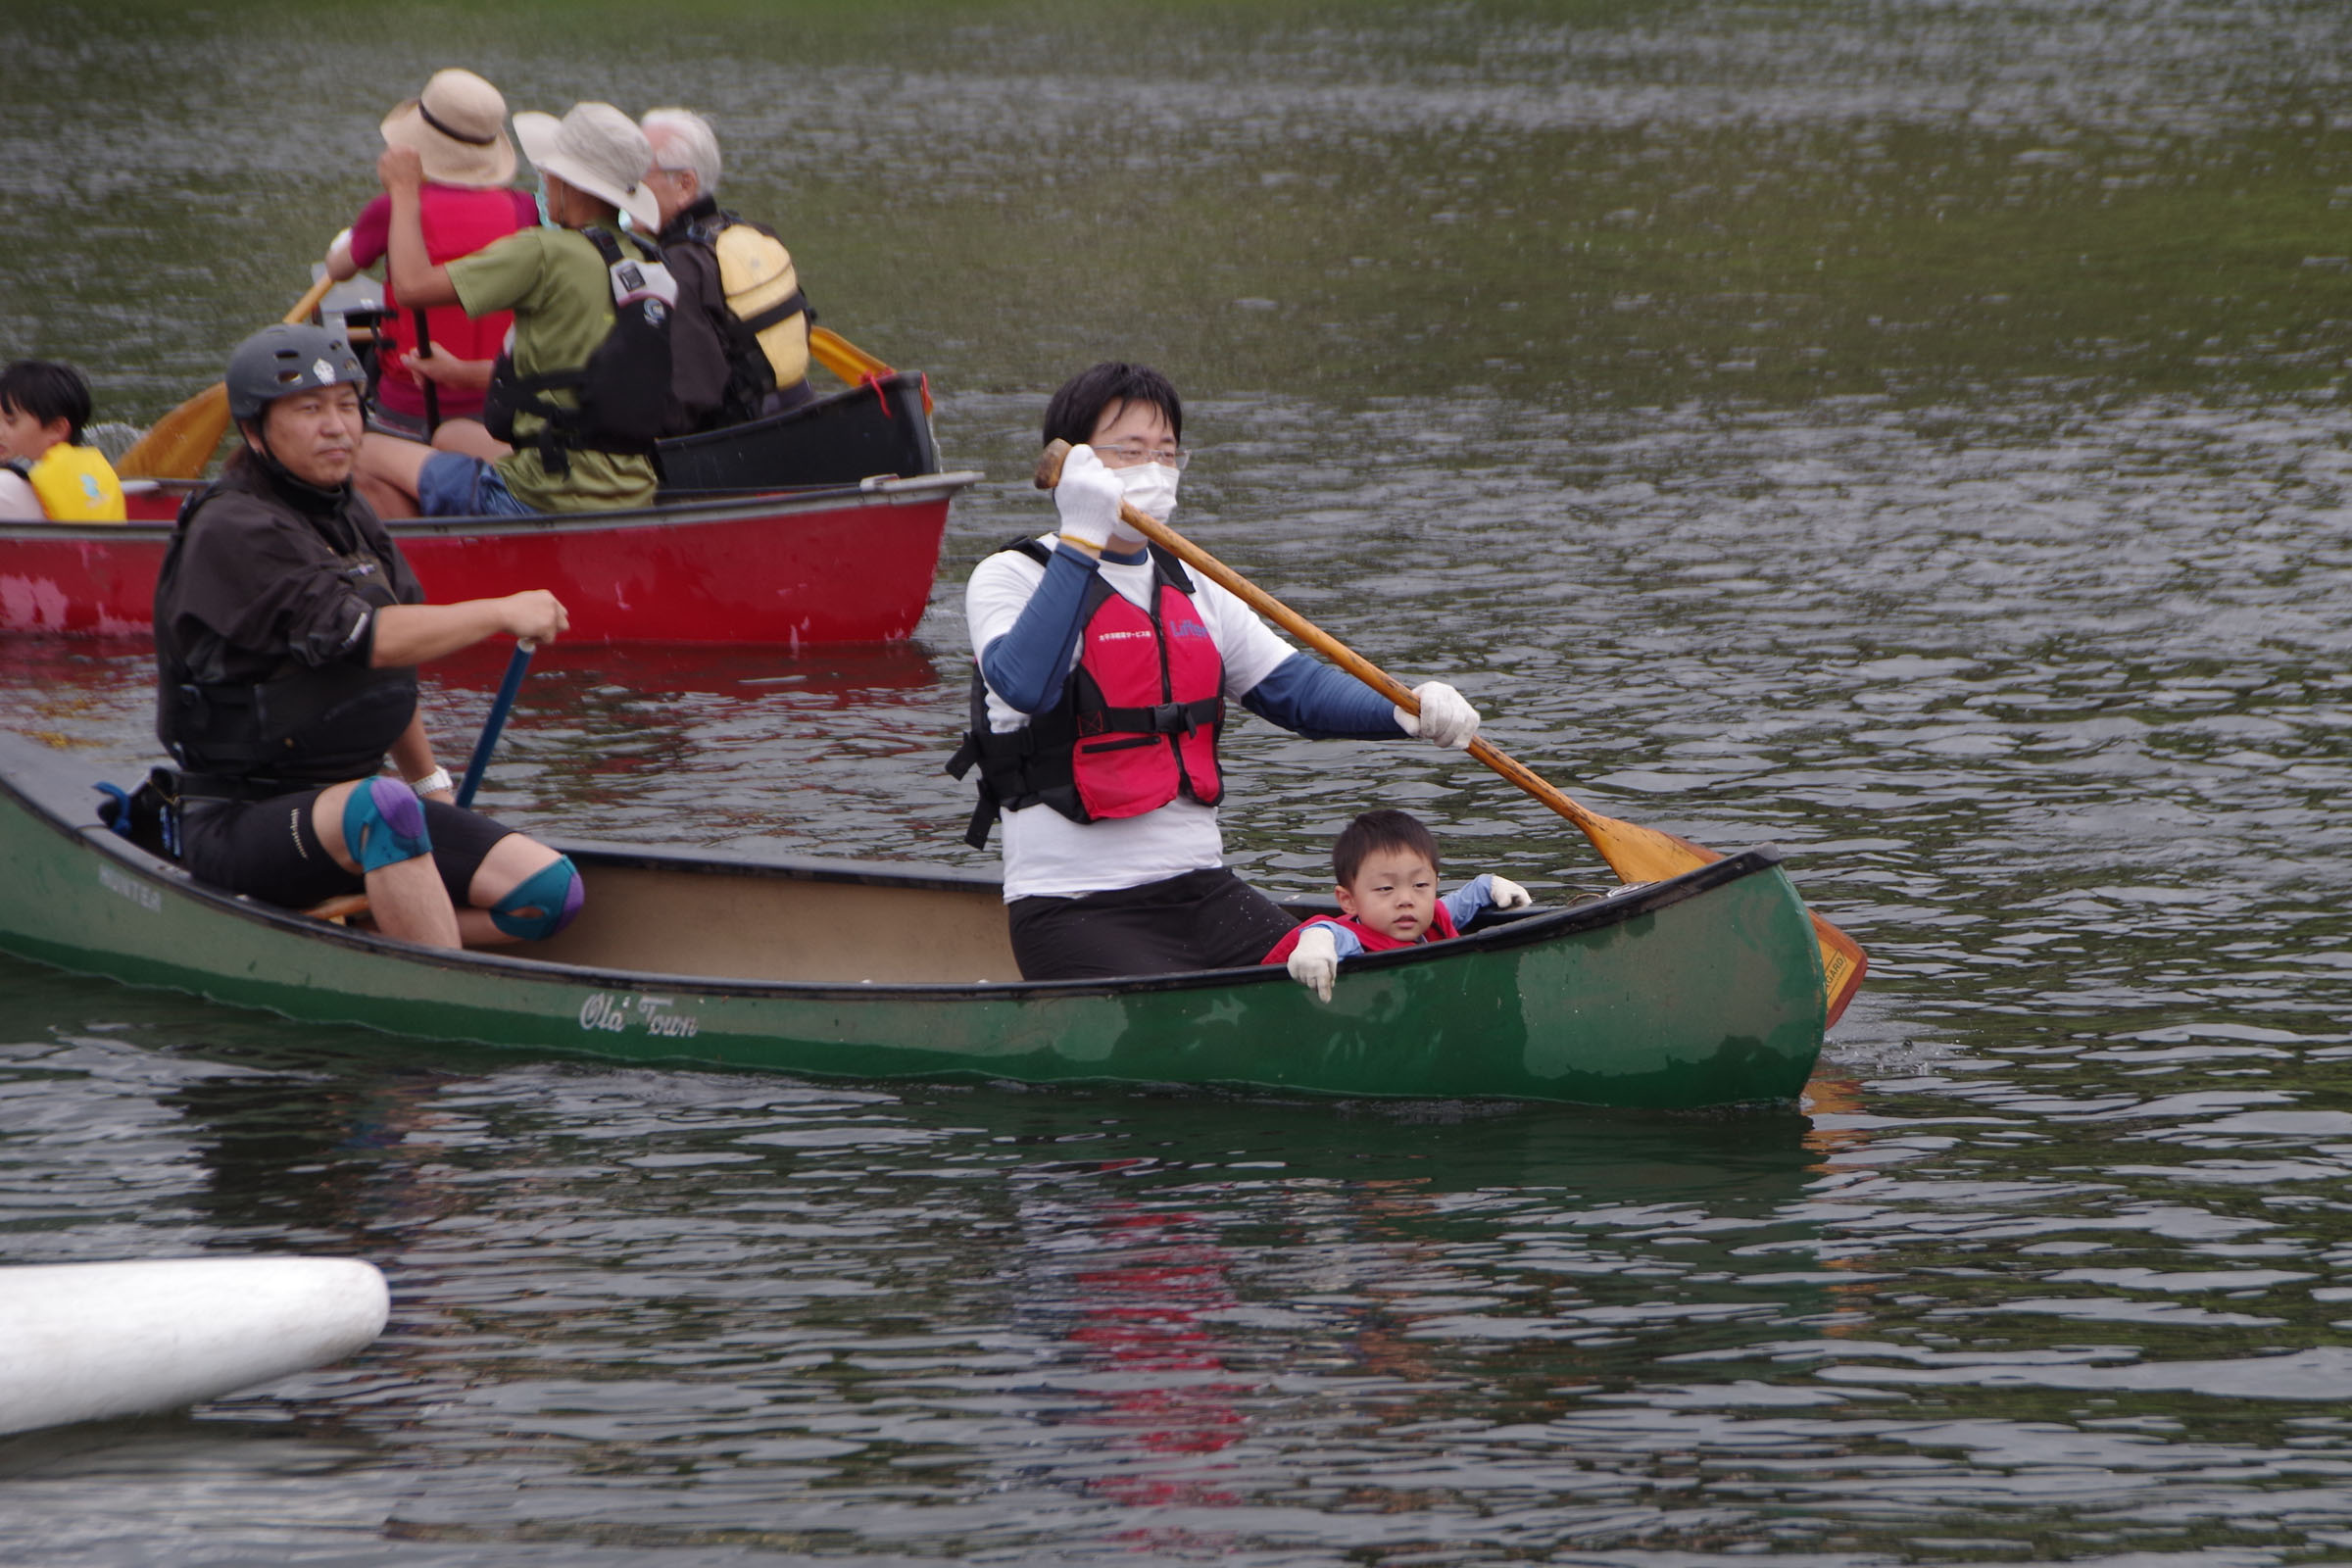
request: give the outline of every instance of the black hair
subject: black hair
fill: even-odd
[[[1333,847],[1333,863],[1337,885],[1350,887],[1365,858],[1381,850],[1398,850],[1421,854],[1435,872],[1441,865],[1436,840],[1427,827],[1412,815],[1399,809],[1384,808],[1360,814],[1340,835]]]
[[[1089,443],[1105,410],[1115,403],[1143,402],[1156,408],[1166,417],[1172,436],[1182,440],[1182,404],[1172,383],[1163,374],[1149,367],[1120,362],[1102,362],[1067,380],[1051,398],[1044,420],[1044,441],[1049,444],[1057,439],[1076,445]]]
[[[92,401],[88,386],[80,373],[63,363],[21,359],[0,369],[0,408],[29,416],[44,424],[63,417],[69,424],[68,443],[80,444],[84,426],[92,416]]]

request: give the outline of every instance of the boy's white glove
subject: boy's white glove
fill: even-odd
[[[1490,887],[1492,907],[1504,910],[1526,907],[1532,905],[1532,897],[1523,887],[1499,875],[1490,874]]]
[[[1288,972],[1294,980],[1312,989],[1320,1002],[1331,1002],[1338,961],[1335,939],[1329,926],[1318,923],[1307,927],[1301,934],[1287,963]]]
[[[1118,523],[1123,488],[1115,474],[1103,465],[1088,445],[1073,446],[1064,461],[1054,495],[1059,517],[1059,532],[1090,545],[1098,552],[1107,545]]]
[[[1444,682],[1428,682],[1412,690],[1419,707],[1419,713],[1408,713],[1401,706],[1394,709],[1396,721],[1405,734],[1428,739],[1441,746],[1465,751],[1476,737],[1481,715],[1455,688]]]

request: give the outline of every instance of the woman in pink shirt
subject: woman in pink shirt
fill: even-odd
[[[505,128],[506,103],[497,88],[468,70],[449,69],[435,73],[419,96],[397,107],[380,125],[386,145],[416,148],[424,168],[421,214],[426,249],[435,266],[475,253],[502,237],[539,223],[537,204],[528,192],[508,188],[517,162]],[[402,308],[388,279],[383,293],[388,315],[379,331],[380,371],[374,411],[376,421],[394,433],[428,440],[427,404],[419,374],[429,374],[436,386],[439,419],[479,418],[490,367],[511,327],[511,314],[499,313],[475,319],[454,305],[427,311],[430,357],[419,361],[414,313]],[[330,248],[325,265],[330,274],[342,280],[373,266],[387,254],[390,199],[379,194]]]

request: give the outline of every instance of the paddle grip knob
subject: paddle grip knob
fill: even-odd
[[[1034,476],[1036,489],[1050,491],[1057,487],[1062,467],[1071,450],[1071,444],[1064,440],[1056,439],[1047,445],[1038,462]]]

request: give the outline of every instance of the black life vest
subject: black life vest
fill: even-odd
[[[634,234],[629,235],[643,261],[626,257],[611,232],[592,226],[577,231],[594,245],[607,266],[614,299],[614,323],[582,367],[520,377],[508,351],[498,356],[483,406],[482,419],[493,437],[514,445],[515,414],[528,413],[544,420],[533,440],[548,474],[567,473],[569,449],[648,456],[663,432],[676,427],[681,416],[671,384],[670,318],[676,289],[662,266],[660,250]],[[545,394],[562,389],[573,392],[577,406],[560,404]],[[662,273],[657,284],[648,269]]]
[[[288,792],[372,775],[416,713],[416,683],[414,667],[368,668],[341,662],[310,666],[287,656],[263,679],[243,682],[200,682],[177,639],[172,598],[179,563],[196,514],[223,487],[218,481],[185,501],[158,579],[153,615],[158,664],[157,736],[191,779],[184,793],[250,797]],[[336,553],[354,568],[354,591],[375,611],[398,604],[389,564],[369,550],[364,538]]]
[[[995,734],[989,723],[986,683],[975,667],[970,691],[971,724],[946,770],[960,779],[977,763],[979,800],[965,841],[980,849],[999,812],[1043,804],[1078,823],[1140,816],[1182,797],[1215,806],[1223,794],[1217,749],[1224,717],[1222,658],[1193,598],[1196,588],[1177,558],[1152,545],[1152,610],[1141,609],[1097,574],[1089,584],[1076,662],[1055,704],[1015,731]],[[1033,538],[1003,546],[1046,564],[1053,553]]]

